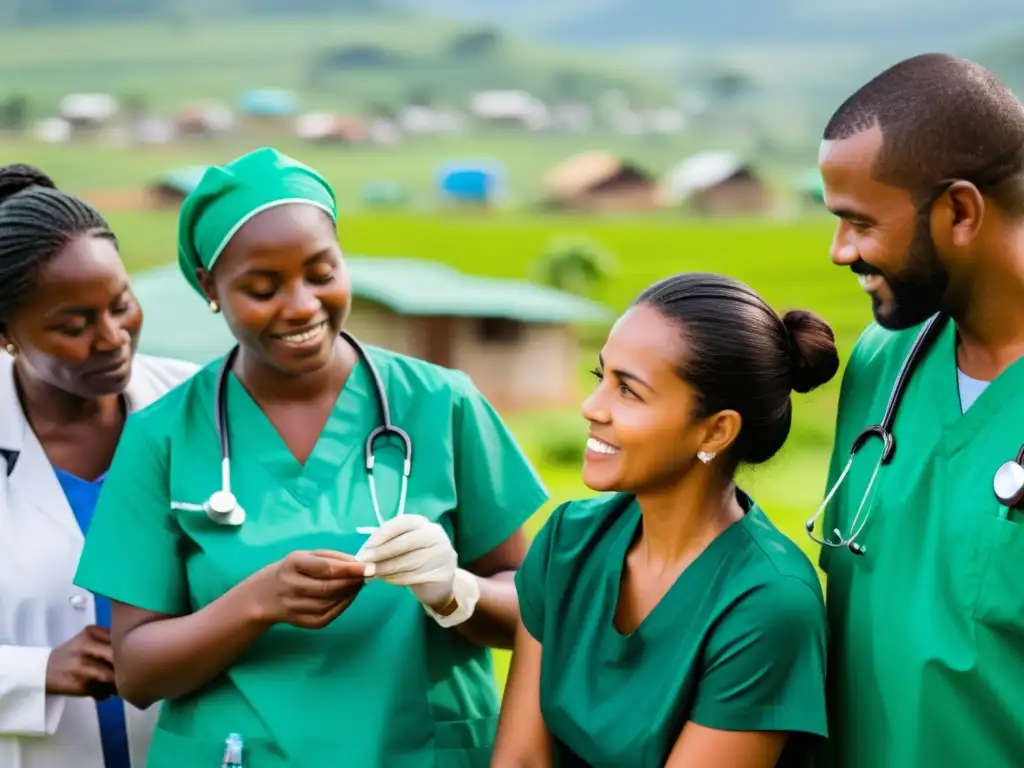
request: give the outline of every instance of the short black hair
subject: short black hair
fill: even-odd
[[[876,162],[875,175],[879,180],[907,190],[920,205],[928,201],[943,181],[966,180],[1011,212],[1022,210],[1021,179],[1024,174],[1024,106],[1010,88],[991,72],[973,61],[947,54],[931,53],[908,58],[886,69],[856,91],[836,111],[825,127],[823,138],[830,141],[849,138],[878,125],[884,141]]]
[[[87,202],[57,189],[53,180],[39,168],[24,164],[12,164],[0,168],[0,330],[4,330],[12,315],[34,288],[41,267],[77,237],[87,234],[107,238],[117,244],[116,238],[102,215]]]
[[[692,271],[669,277],[650,286],[635,300],[634,305],[649,305],[678,326],[687,351],[678,366],[680,375],[697,393],[697,418],[703,418],[723,410],[735,410],[742,418],[741,431],[730,452],[736,464],[758,464],[768,461],[782,448],[790,432],[792,413],[791,392],[806,393],[828,382],[838,372],[839,360],[832,329],[824,320],[808,310],[791,310],[781,316],[748,285],[727,276]]]

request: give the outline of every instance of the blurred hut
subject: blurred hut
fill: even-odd
[[[309,142],[337,144],[359,144],[367,140],[367,134],[365,122],[361,117],[343,115],[331,112],[310,112],[299,116],[295,122],[295,132],[298,137]]]
[[[612,315],[605,307],[570,294],[523,281],[470,276],[439,262],[400,258],[356,257],[346,258],[352,281],[353,309],[346,327],[361,341],[464,371],[495,405],[507,409],[578,403],[579,345],[575,330],[578,324],[607,323]],[[139,350],[205,364],[225,354],[234,342],[222,317],[201,309],[200,301],[179,273],[178,264],[171,264],[133,276],[133,289],[148,313]]]
[[[245,125],[250,128],[277,132],[287,130],[292,122],[299,113],[300,108],[298,96],[294,92],[286,90],[249,90],[242,95],[239,107]]]
[[[731,152],[701,152],[682,162],[669,171],[659,188],[659,199],[667,206],[686,205],[694,214],[710,216],[757,216],[767,213],[771,205],[770,190],[753,166]]]
[[[199,184],[208,166],[186,166],[169,171],[155,179],[149,186],[147,192],[152,205],[159,208],[178,207],[182,202]]]
[[[586,152],[571,157],[554,168],[545,179],[548,206],[556,209],[598,213],[652,210],[657,207],[655,192],[657,183],[644,169],[613,154],[604,152]]]
[[[119,112],[120,104],[114,96],[104,93],[74,93],[64,97],[59,101],[58,116],[70,126],[72,136],[93,135],[110,125]]]
[[[231,108],[222,102],[210,100],[205,100],[190,105],[179,111],[175,117],[176,134],[181,139],[202,139],[211,138],[229,133],[235,126],[235,117]]]

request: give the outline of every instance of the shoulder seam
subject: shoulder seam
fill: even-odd
[[[812,584],[807,577],[797,574],[784,572],[780,570],[775,560],[765,549],[761,542],[752,533],[749,529],[744,528],[744,535],[751,540],[763,557],[771,566],[775,574],[782,578],[796,580],[806,585],[813,590]],[[795,542],[790,541],[791,546],[798,548]],[[779,536],[785,536],[780,531]],[[814,564],[810,564],[812,568]]]

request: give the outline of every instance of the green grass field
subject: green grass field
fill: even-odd
[[[582,235],[600,242],[618,256],[619,272],[599,290],[597,299],[620,311],[648,284],[673,272],[697,270],[722,272],[748,282],[779,310],[800,307],[818,311],[833,325],[843,360],[870,317],[870,307],[849,271],[834,267],[826,256],[833,226],[827,218],[813,217],[802,221],[701,223],[668,216],[593,219],[545,216],[515,211],[474,215],[425,211],[377,213],[353,210],[342,215],[339,230],[344,249],[350,254],[410,256],[444,261],[468,272],[513,277],[526,277],[531,263],[557,236]],[[758,499],[774,522],[811,554],[802,523],[815,510],[822,496],[839,384],[838,376],[829,386],[795,401],[793,429],[787,446],[771,463],[743,473],[742,482]],[[164,167],[165,153],[43,147],[0,143],[4,158],[38,163],[68,187],[99,189],[137,185]],[[509,422],[548,485],[554,500],[530,522],[535,531],[555,502],[590,495],[579,479],[579,467],[554,465],[545,460],[544,443],[554,432],[562,439],[585,439],[586,424],[576,411],[509,414]],[[132,271],[175,259],[175,212],[112,211],[108,214]],[[345,199],[353,202],[349,187],[387,163],[376,156],[301,150],[296,153],[329,176]],[[413,175],[433,165],[438,157],[426,153],[418,159],[406,153],[404,173]],[[581,394],[589,383],[585,373],[596,361],[597,345],[591,345],[581,367]],[[196,153],[181,148],[173,150],[179,162],[191,162]],[[504,678],[507,654],[498,653],[499,680]]]

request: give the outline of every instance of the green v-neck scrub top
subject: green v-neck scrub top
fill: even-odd
[[[1014,459],[1024,440],[1024,358],[1008,368],[963,412],[958,390],[955,327],[951,321],[912,375],[894,424],[895,450],[890,464],[881,468],[865,509],[869,518],[858,539],[867,551],[858,557],[846,549],[821,548],[820,565],[827,574],[827,605],[833,643],[828,688],[831,736],[825,766],[849,768],[1017,768],[1024,765],[1024,514],[1012,513],[1005,520],[993,490],[993,477],[1001,463]],[[881,421],[896,376],[922,327],[896,332],[871,325],[857,342],[843,378],[829,488],[839,477],[858,432]],[[849,474],[827,510],[821,530],[848,533],[881,452],[881,441],[871,438],[857,454]]]
[[[117,601],[169,615],[183,615],[202,608],[258,570],[298,549],[333,549],[355,554],[365,539],[355,528],[376,525],[364,464],[364,439],[380,420],[372,377],[362,360],[352,372],[307,463],[300,465],[237,378],[229,378],[227,404],[233,453],[233,488],[248,516],[241,527],[224,526],[181,504],[200,505],[220,486],[220,458],[213,405],[219,360],[148,408],[130,417],[105,484],[80,562],[76,584]],[[454,629],[442,629],[429,617],[408,588],[371,581],[337,620],[320,631],[275,625],[211,683],[189,695],[163,703],[147,768],[206,768],[220,765],[227,735],[239,733],[245,742],[245,768],[486,768],[500,710],[490,651],[468,642]],[[485,555],[512,535],[547,499],[542,484],[499,417],[463,374],[367,345],[388,394],[393,422],[408,432],[414,445],[406,511],[438,522],[450,535],[463,566]],[[383,517],[396,514],[403,451],[380,440],[374,473]]]
[[[639,506],[631,495],[614,494],[560,505],[536,537],[516,578],[524,626],[543,647],[540,693],[543,718],[555,742],[559,768],[661,768],[687,721],[722,730],[792,732],[778,768],[806,767],[816,739],[827,734],[824,701],[826,635],[820,583],[809,559],[772,525],[750,498],[740,494],[748,514],[717,537],[679,577],[653,610],[630,635],[622,635],[613,625],[626,555],[642,529]]]

